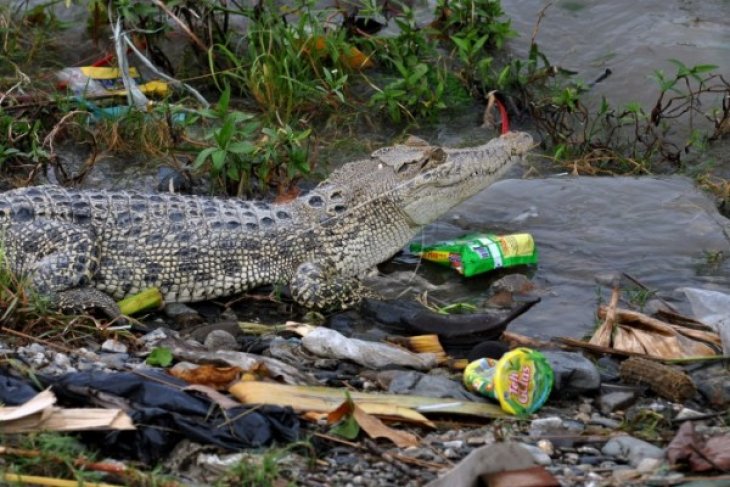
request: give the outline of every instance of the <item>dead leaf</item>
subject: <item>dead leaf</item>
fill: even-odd
[[[328,414],[328,422],[332,424],[346,422],[349,416],[354,419],[361,429],[373,439],[382,438],[388,439],[401,448],[418,445],[419,441],[416,436],[408,432],[393,429],[384,424],[381,420],[376,417],[369,414],[352,401],[348,394],[347,399],[334,410]],[[353,429],[348,427],[347,432]]]
[[[413,434],[405,431],[393,429],[386,425],[378,418],[367,413],[355,403],[353,414],[355,419],[362,429],[372,438],[387,438],[400,448],[417,445],[419,442],[418,438]]]
[[[715,436],[705,441],[695,432],[693,422],[687,420],[678,430],[674,438],[667,448],[667,458],[671,464],[688,463],[691,470],[695,472],[703,472],[713,470],[730,470],[730,435]]]
[[[226,390],[229,385],[240,378],[243,372],[239,367],[221,367],[210,364],[197,365],[184,362],[180,362],[169,370],[170,374],[187,382],[193,384],[205,385],[217,390]]]

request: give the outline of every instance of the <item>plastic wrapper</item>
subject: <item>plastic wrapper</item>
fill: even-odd
[[[429,370],[437,365],[437,356],[432,353],[414,353],[399,347],[388,344],[348,338],[334,330],[320,327],[303,337],[302,344],[307,350],[321,357],[344,359],[348,359],[366,367],[374,369],[381,369],[389,365],[397,365],[422,370]]]
[[[518,348],[505,354],[499,359],[483,358],[470,363],[464,371],[464,383],[467,389],[498,401],[505,412],[515,415],[522,416],[534,413],[543,406],[550,394],[554,381],[554,373],[547,360],[540,352],[526,348]]]
[[[417,243],[411,244],[410,251],[426,260],[452,268],[464,276],[468,277],[500,268],[521,265],[536,264],[538,260],[538,253],[532,236],[526,233],[506,235],[480,234],[470,234],[457,239],[426,246]]]

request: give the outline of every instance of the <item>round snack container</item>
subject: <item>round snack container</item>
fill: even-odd
[[[550,394],[554,380],[554,374],[547,360],[540,352],[526,348],[518,348],[505,354],[498,360],[487,358],[477,360],[469,364],[464,371],[464,384],[470,390],[499,401],[501,408],[510,414],[520,416],[534,413],[543,406]]]

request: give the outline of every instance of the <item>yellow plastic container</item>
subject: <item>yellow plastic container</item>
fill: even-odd
[[[518,348],[505,354],[498,360],[487,358],[480,359],[471,363],[465,368],[463,379],[467,389],[498,401],[502,409],[509,414],[520,416],[532,414],[541,408],[548,399],[554,383],[554,373],[547,360],[540,352],[526,348]]]

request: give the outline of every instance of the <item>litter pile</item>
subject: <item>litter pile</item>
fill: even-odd
[[[304,444],[305,454],[292,447],[277,456],[277,476],[306,485],[489,485],[675,485],[693,479],[690,472],[719,473],[729,470],[730,429],[725,421],[730,399],[730,376],[722,350],[726,332],[725,295],[687,289],[698,319],[684,317],[664,306],[653,316],[621,307],[618,285],[609,304],[596,311],[602,323],[589,340],[561,339],[546,343],[505,330],[510,322],[540,300],[515,292],[510,307],[468,314],[443,314],[415,302],[367,300],[358,311],[331,316],[324,327],[293,322],[272,326],[238,321],[229,313],[196,328],[175,331],[161,323],[158,314],[149,315],[153,329],[143,334],[123,332],[100,345],[72,350],[41,340],[18,347],[0,346],[6,364],[0,374],[0,430],[8,443],[3,449],[4,462],[14,457],[13,434],[32,431],[79,432],[79,440],[114,461],[165,465],[180,482],[212,483],[230,475],[232,466],[266,460],[259,448]],[[117,472],[106,475],[109,482],[130,480]],[[5,479],[23,481],[23,475],[7,473]]]

